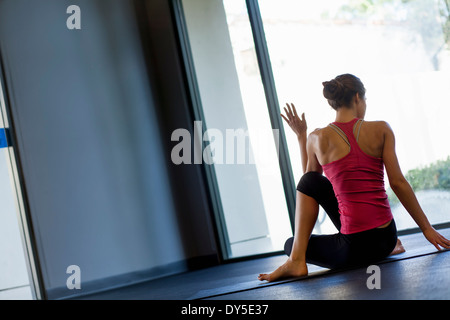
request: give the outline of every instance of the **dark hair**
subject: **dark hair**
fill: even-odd
[[[351,74],[343,74],[338,76],[330,81],[322,82],[323,86],[323,94],[332,108],[336,110],[341,107],[344,106],[348,107],[350,104],[354,96],[358,93],[361,99],[365,97],[365,88],[363,84],[359,78]]]

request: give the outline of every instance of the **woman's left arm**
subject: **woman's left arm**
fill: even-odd
[[[383,150],[383,160],[391,187],[404,207],[419,227],[427,240],[439,250],[441,250],[441,248],[450,249],[450,241],[443,236],[433,228],[422,209],[416,197],[412,188],[409,183],[405,178],[400,168],[395,149],[395,137],[393,131],[387,123],[384,123],[385,139]]]
[[[285,121],[286,121],[297,136],[297,139],[299,143],[303,173],[307,172],[306,171],[308,159],[307,148],[306,143],[307,145],[307,125],[304,112],[302,114],[302,118],[299,117],[296,111],[295,107],[292,102],[290,106],[287,102],[286,104],[288,108],[284,107],[286,113],[285,117],[282,113],[281,115]]]

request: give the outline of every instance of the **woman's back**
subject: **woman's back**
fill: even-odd
[[[377,227],[391,220],[392,216],[384,185],[384,169],[382,155],[384,140],[382,132],[377,124],[367,123],[360,119],[355,118],[348,122],[334,122],[327,127],[327,131],[322,129],[325,133],[319,136],[318,144],[323,146],[322,161],[322,167],[325,174],[332,183],[339,206],[342,226],[341,232],[346,234],[358,232]]]
[[[329,163],[340,159],[346,156],[350,151],[349,145],[345,141],[332,127],[328,126],[313,132],[316,137],[316,154],[318,161],[322,166]],[[359,133],[359,137],[357,142],[360,149],[367,155],[378,158],[382,158],[386,131],[388,127],[387,123],[383,121],[364,121],[360,126]]]

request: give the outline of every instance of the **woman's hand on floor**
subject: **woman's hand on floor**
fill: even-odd
[[[439,233],[432,227],[428,228],[423,233],[426,239],[432,244],[439,250],[446,249],[450,249],[450,240],[447,239]]]

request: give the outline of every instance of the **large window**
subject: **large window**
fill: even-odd
[[[203,141],[203,156],[206,160],[218,206],[220,228],[227,258],[237,257],[281,250],[285,239],[292,235],[293,193],[302,173],[298,141],[288,126],[274,120],[288,101],[294,103],[300,112],[305,112],[310,131],[334,121],[335,114],[322,95],[322,82],[343,73],[352,73],[361,78],[367,89],[367,120],[386,120],[396,133],[398,157],[403,171],[415,190],[420,203],[433,225],[450,221],[445,209],[450,203],[450,145],[445,141],[450,134],[447,92],[450,87],[450,24],[448,0],[327,0],[309,1],[287,0],[177,0],[182,11],[186,45],[185,54],[189,56],[190,79],[197,91],[197,128]],[[417,227],[392,193],[386,178],[386,185],[398,230]],[[337,231],[322,210],[314,232],[328,233]],[[291,161],[282,162],[284,156]]]

